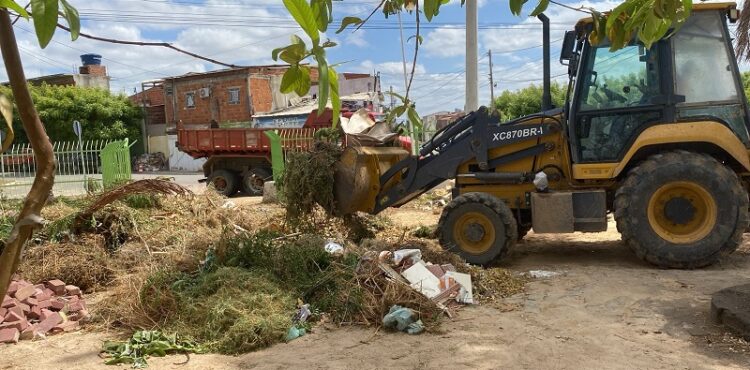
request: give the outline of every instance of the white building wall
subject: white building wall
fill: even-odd
[[[169,159],[168,157],[170,171],[174,171],[197,172],[202,171],[202,167],[206,160],[205,158],[195,159],[187,154],[182,152],[176,147],[177,135],[168,135]]]

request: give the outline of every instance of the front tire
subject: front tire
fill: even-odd
[[[615,202],[615,220],[623,239],[639,258],[663,268],[699,268],[713,264],[723,255],[731,254],[740,245],[743,232],[748,226],[748,196],[736,174],[709,155],[684,151],[674,151],[652,156],[630,171],[626,179],[616,193]]]
[[[455,198],[445,207],[438,224],[439,240],[444,249],[458,254],[469,263],[483,265],[487,264],[498,258],[502,258],[517,240],[518,227],[511,211],[503,201],[489,194],[483,193],[468,193]]]

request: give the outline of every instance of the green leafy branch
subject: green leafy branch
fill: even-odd
[[[530,16],[537,16],[543,12],[552,4],[589,14],[592,19],[593,27],[588,36],[591,43],[595,45],[601,43],[607,38],[610,43],[610,50],[615,51],[628,45],[634,36],[647,48],[667,35],[670,30],[676,31],[681,27],[690,15],[692,7],[692,0],[626,0],[609,12],[601,12],[591,8],[584,7],[576,8],[558,2],[554,0],[540,0],[530,14]],[[520,16],[527,0],[510,0],[509,5],[512,14]]]
[[[144,368],[148,366],[147,360],[148,356],[163,357],[171,353],[202,353],[206,350],[193,342],[178,338],[177,334],[171,335],[167,335],[159,331],[145,331],[136,331],[129,340],[122,342],[104,342],[102,352],[107,358],[105,364],[109,365],[122,364],[132,364],[133,368]]]
[[[406,115],[407,119],[411,123],[414,137],[418,136],[422,129],[422,121],[416,109],[415,103],[407,97],[393,92],[386,92],[390,95],[399,99],[401,104],[396,106],[387,113],[386,117],[386,121],[392,123],[399,117]]]
[[[336,46],[336,43],[329,40],[321,42],[320,34],[326,32],[332,20],[332,0],[310,0],[309,4],[306,0],[283,0],[284,5],[295,20],[310,39],[312,44],[310,48],[301,38],[295,35],[292,36],[290,45],[273,50],[272,56],[275,61],[281,60],[290,64],[290,68],[283,75],[280,89],[282,93],[288,94],[293,92],[300,96],[306,95],[309,91],[312,84],[312,69],[303,62],[311,56],[317,63],[318,85],[318,115],[322,114],[330,97],[333,113],[333,128],[338,124],[341,104],[338,86],[338,77],[334,66],[329,65],[326,56],[326,49]]]

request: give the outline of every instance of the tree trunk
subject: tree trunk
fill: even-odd
[[[31,236],[35,227],[40,223],[41,219],[40,213],[53,186],[55,168],[53,148],[33,103],[30,93],[28,89],[10,16],[7,10],[3,9],[0,12],[0,49],[21,120],[35,155],[37,164],[37,170],[32,187],[24,201],[21,211],[0,258],[0,300],[4,297],[12,276],[18,267],[24,245]]]

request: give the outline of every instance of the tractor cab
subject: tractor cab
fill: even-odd
[[[560,61],[568,64],[571,83],[566,109],[572,163],[620,162],[636,137],[647,128],[657,124],[687,122],[718,122],[730,129],[746,146],[750,145],[748,133],[748,109],[726,21],[734,22],[738,14],[734,3],[696,4],[688,20],[676,33],[655,43],[649,50],[635,38],[630,44],[618,50],[611,50],[607,39],[593,46],[587,37],[592,28],[591,19],[580,20],[575,30],[566,33]]]

